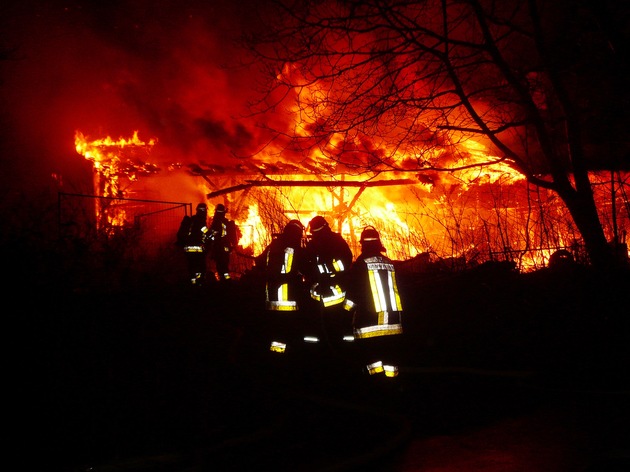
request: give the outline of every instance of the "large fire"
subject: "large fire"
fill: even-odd
[[[306,224],[315,215],[324,215],[335,230],[341,232],[357,255],[359,234],[364,226],[373,225],[380,231],[389,256],[396,260],[409,260],[421,255],[459,265],[475,264],[491,260],[512,260],[522,272],[546,266],[552,253],[560,249],[569,249],[578,256],[580,239],[564,206],[556,196],[528,185],[523,176],[491,156],[481,144],[469,141],[461,144],[465,158],[459,171],[424,174],[412,179],[393,173],[390,180],[368,181],[342,174],[309,171],[296,165],[279,168],[270,158],[257,161],[256,170],[226,170],[213,176],[222,179],[219,187],[201,172],[187,176],[186,185],[202,191],[211,204],[226,203],[242,232],[240,245],[244,253],[258,255],[289,219],[296,218]],[[76,151],[93,163],[95,196],[123,199],[140,177],[150,178],[161,170],[148,162],[152,148],[158,143],[155,139],[140,141],[137,130],[131,138],[115,140],[109,137],[90,140],[78,131],[75,136]],[[620,211],[628,203],[625,194],[613,195],[616,204],[612,205],[610,190],[614,175],[594,174],[595,189],[607,235],[621,234],[624,241],[629,218]],[[107,212],[107,225],[122,226],[128,223],[125,210]],[[496,164],[479,167],[464,166],[472,161],[483,162],[497,160]],[[179,165],[169,166],[169,173],[183,172]],[[618,180],[628,178],[617,173]]]

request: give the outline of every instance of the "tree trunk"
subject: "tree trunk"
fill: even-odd
[[[583,239],[590,262],[594,268],[606,270],[612,268],[617,264],[610,246],[607,241],[601,223],[592,191],[586,191],[582,189],[575,190],[565,177],[563,182],[557,187],[558,193],[566,205]]]

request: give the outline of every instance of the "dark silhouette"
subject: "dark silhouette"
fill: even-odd
[[[398,361],[394,358],[396,350],[394,346],[403,330],[401,317],[403,309],[398,288],[393,261],[383,254],[385,250],[381,242],[379,234],[375,228],[368,226],[363,230],[360,240],[362,251],[349,269],[348,276],[347,292],[344,308],[353,314],[353,328],[356,345],[359,351],[361,366],[370,375],[383,373],[387,377],[396,377],[398,373]]]
[[[222,204],[218,204],[215,208],[215,210],[210,227],[210,239],[211,243],[210,256],[214,263],[216,271],[216,278],[220,281],[226,281],[231,279],[230,272],[230,257],[232,252],[236,247],[240,238],[239,232],[234,222],[226,218],[227,208]]]
[[[304,275],[306,271],[306,255],[303,243],[304,227],[299,220],[293,220],[288,222],[284,229],[267,247],[258,259],[264,269],[265,281],[265,306],[270,317],[268,326],[272,327],[270,335],[271,340],[270,351],[283,354],[287,349],[292,350],[301,344],[302,340],[301,331],[299,327],[301,314],[307,292],[304,280]]]
[[[315,216],[309,223],[310,240],[307,242],[306,249],[309,266],[308,280],[311,299],[318,302],[322,325],[318,328],[313,327],[314,332],[320,332],[313,335],[318,341],[324,333],[328,342],[333,349],[342,347],[344,336],[351,336],[351,327],[350,320],[343,308],[343,304],[345,297],[345,274],[352,263],[353,255],[349,246],[341,234],[332,231],[327,221],[321,216]]]
[[[205,284],[207,272],[207,260],[209,236],[209,229],[207,225],[207,205],[204,203],[199,203],[196,208],[196,213],[192,216],[185,215],[180,224],[177,235],[177,240],[176,244],[183,247],[187,261],[190,285],[194,286],[201,286]]]

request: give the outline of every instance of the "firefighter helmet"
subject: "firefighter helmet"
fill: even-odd
[[[304,227],[300,221],[296,219],[289,221],[285,227],[283,233],[286,237],[291,238],[288,240],[299,242],[303,235],[304,231]]]
[[[207,212],[207,205],[204,203],[199,203],[196,208],[196,211],[199,212]]]
[[[217,204],[215,208],[215,213],[226,213],[227,211],[226,207],[222,204]]]
[[[375,249],[379,251],[384,251],[385,249],[382,245],[378,231],[372,226],[368,226],[363,229],[360,238],[360,242],[365,249]]]
[[[309,229],[311,234],[313,234],[320,231],[324,228],[329,226],[327,222],[323,217],[318,215],[311,219],[309,223]]]
[[[363,230],[360,237],[360,242],[362,243],[366,241],[373,241],[377,240],[380,241],[380,237],[378,231],[372,226],[368,226],[363,229]]]
[[[300,221],[296,219],[293,219],[288,222],[284,229],[284,232],[295,231],[296,233],[299,229],[300,234],[302,234],[304,230],[304,227]]]

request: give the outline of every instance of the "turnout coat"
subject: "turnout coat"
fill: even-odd
[[[399,334],[403,331],[401,318],[403,310],[398,288],[394,264],[389,258],[382,254],[364,254],[359,255],[351,267],[347,279],[348,283],[344,307],[349,311],[353,312],[353,327],[355,339],[362,339]]]

